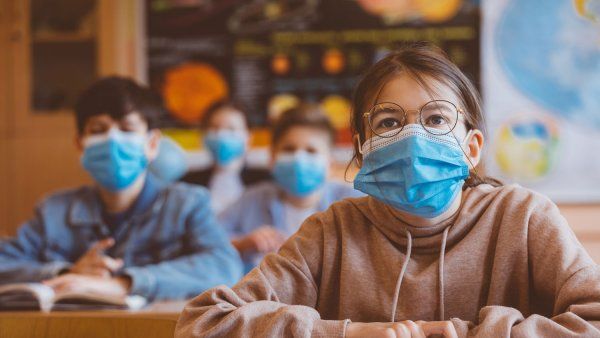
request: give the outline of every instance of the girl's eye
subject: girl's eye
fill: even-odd
[[[399,121],[393,118],[386,118],[379,123],[380,127],[388,129],[394,128],[399,126]]]
[[[438,126],[442,125],[446,125],[448,122],[444,116],[436,114],[436,115],[429,116],[426,121],[425,121],[427,125]]]

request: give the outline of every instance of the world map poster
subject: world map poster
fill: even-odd
[[[490,132],[487,153],[489,173],[510,182],[516,182],[546,194],[557,202],[600,202],[600,102],[600,0],[495,0],[482,2],[483,21],[482,44],[482,84],[486,115]]]

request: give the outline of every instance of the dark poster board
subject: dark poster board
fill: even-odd
[[[348,110],[353,87],[363,71],[400,43],[407,41],[430,40],[446,50],[452,59],[478,84],[480,64],[480,15],[478,1],[448,0],[291,0],[286,1],[196,0],[148,0],[147,17],[149,76],[152,88],[162,95],[172,116],[163,122],[164,128],[189,128],[196,124],[204,109],[213,101],[228,95],[247,107],[251,123],[257,127],[265,126],[283,109],[301,100],[321,103],[340,132],[340,143],[349,142]]]

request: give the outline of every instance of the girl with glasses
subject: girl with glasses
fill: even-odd
[[[481,160],[485,141],[485,127],[479,96],[471,81],[437,48],[425,42],[406,46],[392,53],[369,69],[357,85],[353,105],[353,124],[357,163],[360,168],[353,186],[369,196],[341,201],[307,219],[299,231],[286,242],[278,253],[269,255],[233,288],[219,287],[209,290],[189,303],[178,324],[176,337],[260,336],[279,337],[425,337],[436,335],[447,337],[517,337],[600,336],[600,270],[577,240],[556,206],[545,197],[516,185],[505,185],[484,176]]]

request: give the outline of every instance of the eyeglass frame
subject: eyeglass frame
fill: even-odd
[[[372,113],[373,108],[378,105],[387,103],[396,105],[401,109],[404,114],[405,120],[408,112],[414,111],[418,112],[418,116],[419,124],[430,134],[439,136],[448,134],[452,132],[457,126],[460,115],[465,115],[463,108],[457,106],[452,102],[447,100],[440,99],[428,101],[424,104],[418,109],[410,109],[406,110],[400,105],[396,103],[387,101],[383,102],[375,103],[368,112],[363,113],[362,117],[367,119],[369,128],[375,135],[386,138],[390,138],[398,135],[403,129],[407,123],[403,123],[403,125],[398,129],[397,133],[388,136],[384,136],[374,131],[371,121],[369,117]],[[428,130],[428,128],[424,126],[421,118],[422,114],[422,109],[429,104],[438,101],[445,102],[450,104],[456,109],[457,113],[457,118],[453,126],[447,132],[440,134],[435,134]]]

